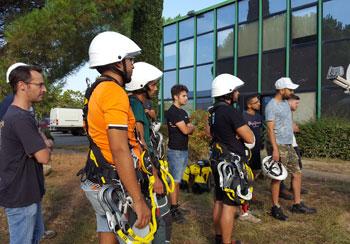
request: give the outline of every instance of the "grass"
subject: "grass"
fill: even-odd
[[[252,212],[261,218],[262,222],[258,224],[253,224],[242,222],[237,222],[234,232],[234,238],[242,240],[246,243],[350,243],[350,183],[344,183],[332,181],[317,181],[305,179],[302,185],[311,192],[303,197],[306,203],[317,208],[318,212],[316,215],[294,215],[287,211],[290,201],[281,200],[281,205],[289,216],[289,220],[285,222],[278,221],[269,216],[270,204],[269,180],[259,179],[255,184],[256,199],[260,202],[251,205]],[[46,178],[47,191],[43,201],[45,221],[48,229],[55,229],[58,233],[56,238],[41,242],[50,244],[67,243],[97,243],[95,219],[94,213],[79,186],[80,184],[79,178],[74,175],[84,164],[86,153],[82,149],[72,153],[72,148],[55,151],[52,160],[53,172]],[[189,210],[186,223],[181,225],[173,224],[172,243],[177,244],[189,243],[198,244],[213,243],[214,234],[211,213],[213,203],[212,198],[212,193],[207,193],[196,195],[182,191],[181,196],[182,206]],[[6,218],[1,208],[0,213],[0,243],[7,243],[8,239]],[[312,168],[317,169],[315,161]],[[325,165],[321,163],[323,170]]]

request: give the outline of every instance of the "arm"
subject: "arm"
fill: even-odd
[[[193,124],[189,123],[187,124],[183,121],[179,121],[181,122],[176,123],[176,125],[183,134],[188,135],[192,134],[193,133],[195,128]]]
[[[273,149],[272,156],[273,160],[278,161],[279,159],[279,152],[278,148],[274,131],[275,126],[275,122],[273,121],[267,121],[267,134]]]
[[[156,111],[152,109],[145,109],[145,113],[147,113],[153,122],[154,121],[156,120]]]
[[[236,129],[236,132],[240,138],[242,138],[244,142],[248,144],[252,144],[255,143],[255,138],[253,133],[249,127],[248,125],[244,125]]]
[[[135,211],[137,215],[137,221],[135,224],[137,227],[142,228],[148,224],[150,219],[151,213],[144,200],[137,180],[133,162],[131,157],[130,150],[128,144],[128,136],[126,130],[112,129],[108,129],[107,133],[111,151],[112,153],[114,163],[120,179],[133,200],[134,206]]]
[[[295,133],[299,133],[300,131],[299,127],[294,121],[293,124],[293,132]]]
[[[145,149],[148,149],[147,144],[145,141],[144,134],[144,128],[143,123],[139,122],[136,122],[136,127],[137,133],[140,138],[142,145]]]
[[[49,148],[46,148],[42,149],[38,151],[33,154],[38,163],[44,164],[48,164],[48,163],[50,160],[50,156],[51,154]]]

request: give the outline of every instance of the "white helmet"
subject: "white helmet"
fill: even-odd
[[[6,82],[9,83],[10,83],[9,78],[11,72],[18,67],[23,66],[27,66],[29,65],[21,62],[17,62],[19,63],[12,64],[8,69],[6,73]]]
[[[140,54],[141,50],[139,46],[133,41],[127,37],[119,33],[110,31],[106,31],[99,34],[93,39],[90,45],[89,50],[89,67],[92,68],[109,64],[122,61],[125,57],[133,57]]]
[[[131,82],[127,83],[125,87],[126,91],[135,91],[144,88],[149,82],[160,79],[164,73],[154,66],[145,62],[138,62],[134,64],[133,74],[132,72]]]
[[[278,180],[284,180],[287,178],[288,174],[287,170],[286,169],[283,164],[279,161],[274,161],[272,158],[272,156],[266,156],[262,161],[262,170],[265,175],[273,179]]]
[[[242,86],[245,85],[243,81],[237,77],[230,74],[220,74],[213,80],[212,85],[212,97],[219,97],[230,93]]]

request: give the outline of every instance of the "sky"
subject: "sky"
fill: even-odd
[[[163,13],[163,17],[167,18],[171,17],[175,17],[180,14],[181,15],[185,15],[192,10],[197,11],[209,7],[218,3],[223,2],[223,0],[164,0]],[[89,69],[87,64],[86,64],[75,73],[71,75],[64,78],[66,80],[66,84],[64,88],[65,90],[69,89],[74,90],[78,90],[84,92],[86,88],[86,83],[85,81],[87,77],[93,82],[98,75],[98,72],[92,69]]]

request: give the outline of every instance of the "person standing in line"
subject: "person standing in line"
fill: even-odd
[[[44,184],[43,165],[49,162],[51,152],[43,138],[40,134],[37,127],[36,122],[30,111],[32,104],[42,101],[45,94],[46,90],[41,68],[36,66],[21,64],[13,64],[17,67],[9,67],[8,80],[12,88],[14,96],[13,102],[7,110],[3,118],[1,131],[0,168],[0,206],[4,207],[8,222],[11,244],[22,244],[39,243],[44,233],[44,225],[41,208],[41,203],[45,190]]]
[[[252,149],[255,143],[254,134],[245,122],[241,113],[231,105],[238,101],[239,95],[238,89],[244,85],[243,81],[237,77],[229,74],[221,74],[214,79],[212,83],[212,97],[215,98],[215,103],[209,110],[209,119],[210,133],[212,137],[211,150],[211,166],[213,173],[215,185],[215,193],[213,213],[213,217],[215,233],[215,243],[222,244],[241,243],[237,240],[231,241],[235,220],[235,216],[242,202],[242,196],[248,193],[248,190],[241,184],[242,180],[238,174],[226,174],[227,170],[221,170],[217,167],[235,154],[235,158],[239,157],[240,171],[243,167],[243,162],[247,162],[247,157],[245,153],[245,147]],[[228,164],[233,167],[236,163],[231,160]],[[224,185],[231,190],[228,192],[223,190]],[[232,186],[233,182],[241,182],[236,186]],[[243,186],[247,191],[244,193],[239,189],[243,189]],[[229,193],[234,192],[234,198]],[[219,150],[215,150],[219,147]]]
[[[256,140],[255,146],[251,151],[251,157],[248,163],[252,170],[254,174],[254,179],[258,176],[261,170],[261,159],[260,152],[262,143],[261,142],[261,132],[263,124],[263,119],[260,113],[259,113],[261,105],[259,96],[257,94],[253,94],[246,98],[246,109],[243,113],[243,118],[244,120],[253,132]],[[242,213],[239,218],[239,220],[244,221],[252,222],[253,223],[258,223],[262,221],[250,213],[249,208],[249,203],[247,202],[242,205]]]
[[[188,163],[188,136],[194,132],[195,126],[190,121],[187,112],[180,108],[188,103],[188,90],[186,86],[179,84],[171,87],[171,92],[173,103],[165,113],[165,117],[167,122],[169,140],[167,154],[169,165],[169,170],[174,179],[175,185],[175,189],[173,193],[170,193],[171,212],[174,222],[182,223],[186,220],[183,213],[179,207],[179,184],[185,169]]]
[[[153,151],[150,134],[151,130],[151,123],[152,119],[147,111],[149,111],[144,105],[149,103],[152,97],[156,96],[158,90],[157,86],[159,80],[164,73],[153,65],[143,62],[138,62],[134,64],[134,68],[130,83],[127,83],[125,89],[132,94],[129,97],[130,102],[136,121],[136,128],[144,149],[153,154],[158,153]],[[158,227],[152,242],[154,244],[159,244],[170,243],[171,235],[171,219],[169,206],[167,203],[167,197],[164,193],[164,187],[158,175],[159,172],[153,167],[153,174],[155,178],[154,190],[157,194],[157,203],[159,207],[159,216],[157,216],[157,225]]]
[[[81,187],[95,211],[98,237],[100,243],[107,244],[112,244],[119,243],[114,232],[110,229],[106,214],[106,212],[98,200],[98,194],[103,186],[119,179],[133,201],[133,209],[137,216],[134,226],[140,229],[144,228],[149,224],[151,216],[151,212],[144,199],[135,171],[135,167],[130,148],[139,156],[140,155],[139,144],[135,136],[135,118],[130,106],[129,100],[127,94],[124,89],[126,83],[130,82],[134,66],[134,59],[141,51],[138,45],[127,37],[119,33],[111,31],[105,31],[97,35],[92,41],[89,48],[89,67],[98,71],[101,75],[89,89],[86,95],[87,104],[85,104],[84,113],[86,117],[87,134],[90,141],[89,155],[95,155],[94,160],[99,164],[99,168],[88,156],[86,167],[78,173],[84,176],[82,182]]]
[[[302,169],[302,165],[301,152],[296,140],[295,133],[299,133],[300,131],[299,127],[294,121],[293,124],[293,133],[294,131],[293,138],[293,142],[292,144],[295,151],[298,156],[298,160],[300,169]],[[295,112],[299,106],[300,102],[300,97],[294,94],[288,99],[288,102],[292,112]],[[286,185],[285,187],[284,181],[281,181],[280,192],[280,198],[282,194],[283,195],[289,195],[287,192]],[[305,188],[301,187],[301,194],[307,194],[308,192]],[[291,183],[289,191],[292,192],[293,192],[292,181],[291,182]],[[288,200],[292,200],[293,198],[291,195],[290,199],[286,199]]]
[[[292,113],[289,105],[287,101],[298,87],[299,85],[293,83],[289,77],[282,77],[275,82],[276,93],[274,97],[267,105],[265,111],[265,115],[267,127],[267,133],[270,145],[268,149],[268,154],[271,155],[274,161],[279,161],[286,167],[288,172],[293,176],[292,180],[294,203],[289,210],[293,213],[308,214],[316,213],[316,209],[306,206],[301,200],[300,194],[301,188],[301,169],[300,169],[298,157],[292,145],[293,141],[293,128]],[[284,221],[288,219],[288,216],[284,214],[280,205],[279,206],[280,180],[272,179],[271,184],[272,202],[271,215],[276,219]]]

